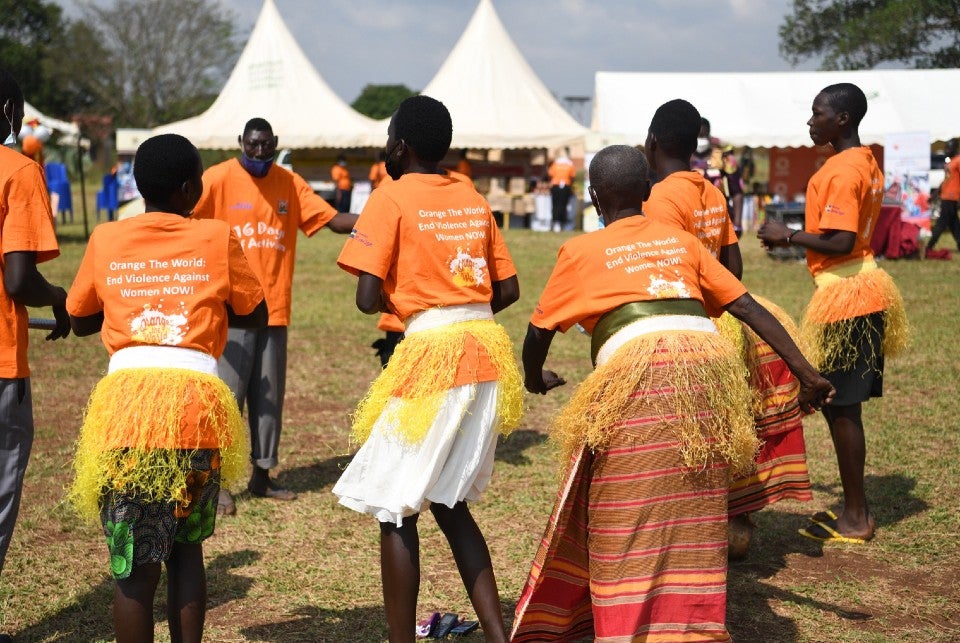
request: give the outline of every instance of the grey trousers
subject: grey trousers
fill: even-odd
[[[20,505],[24,477],[34,438],[34,428],[30,382],[29,377],[18,379],[0,379],[0,571],[2,571],[4,561],[13,533]]]
[[[260,329],[229,329],[226,347],[218,363],[219,375],[232,391],[242,412],[246,403],[251,439],[251,460],[258,468],[269,469],[278,466],[278,452],[282,423],[282,413],[285,390],[288,328],[284,326],[273,326]]]

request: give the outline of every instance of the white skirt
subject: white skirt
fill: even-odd
[[[433,502],[441,503],[452,508],[458,501],[477,501],[489,482],[492,474],[497,436],[494,430],[497,410],[498,382],[491,381],[458,386],[448,391],[435,420],[424,439],[415,445],[404,442],[383,419],[398,400],[390,399],[384,412],[374,425],[370,436],[358,451],[332,490],[341,504],[356,511],[373,515],[378,521],[394,523],[399,527],[404,517],[416,514]]]

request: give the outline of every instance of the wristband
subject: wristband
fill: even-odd
[[[793,236],[799,232],[801,231],[799,230],[795,230],[789,234],[787,238],[787,241],[788,245],[792,245],[792,240]]]

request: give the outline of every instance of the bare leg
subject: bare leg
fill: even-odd
[[[200,643],[204,627],[207,593],[202,544],[188,544],[176,543],[173,547],[171,558],[167,563],[168,579],[168,622],[172,643]]]
[[[158,562],[136,566],[128,578],[116,581],[113,611],[115,632],[117,643],[138,643],[154,641],[153,602],[161,571],[161,566]]]
[[[865,439],[861,416],[862,405],[859,403],[846,406],[827,406],[822,410],[828,423],[835,448],[844,496],[844,508],[837,520],[837,530],[845,536],[868,539],[874,535],[874,522],[868,510],[864,487],[865,449]]]
[[[420,578],[419,539],[417,528],[418,514],[404,518],[401,528],[392,523],[380,523],[381,573],[385,608],[391,643],[411,642],[415,640],[416,616],[416,609]]]
[[[487,545],[465,502],[460,501],[451,509],[441,504],[433,503],[431,509],[450,546],[460,574],[484,632],[487,641],[501,642],[506,643],[507,639],[496,581]]]

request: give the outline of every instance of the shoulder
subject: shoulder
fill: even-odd
[[[206,169],[203,174],[203,179],[205,183],[215,182],[231,175],[236,170],[242,170],[238,160],[234,158],[219,163],[211,166]]]
[[[0,176],[5,180],[24,175],[42,175],[43,169],[35,161],[16,151],[4,146],[0,146]]]

